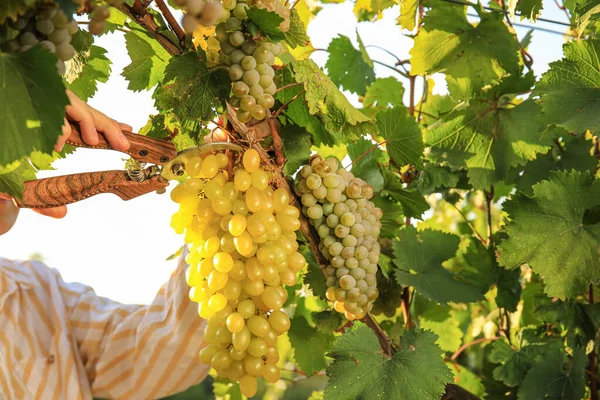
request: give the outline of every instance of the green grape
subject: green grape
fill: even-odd
[[[245,39],[244,35],[241,31],[237,31],[232,33],[229,37],[230,44],[235,47],[239,47],[244,43]]]
[[[247,95],[246,95],[241,98],[240,102],[240,106],[243,110],[250,111],[256,104],[254,97]]]
[[[259,84],[264,88],[268,88],[273,82],[273,77],[269,75],[264,75],[260,76]]]
[[[216,26],[215,30],[215,34],[217,39],[221,42],[228,40],[229,35],[227,32],[227,28],[225,24],[226,23],[220,23]]]
[[[25,32],[20,35],[19,40],[21,45],[24,46],[34,46],[39,43],[39,41],[35,35],[33,33],[29,32]]]
[[[233,12],[234,16],[242,20],[246,20],[248,18],[247,13],[249,7],[247,4],[243,3],[238,3],[234,9]]]
[[[257,46],[255,41],[251,39],[247,40],[246,41],[242,46],[242,50],[245,54],[250,55],[253,53]],[[254,68],[254,67],[255,66],[251,67]]]
[[[258,104],[260,105],[266,109],[271,109],[274,105],[274,99],[272,95],[265,93],[263,95],[258,98]]]
[[[241,50],[237,49],[231,53],[229,57],[232,64],[239,64],[242,62],[241,61],[245,55]]]
[[[351,276],[357,281],[363,280],[365,278],[366,274],[364,270],[360,268],[355,268],[350,271],[350,276]]]
[[[241,393],[248,398],[255,396],[257,391],[257,381],[255,377],[249,375],[245,375],[240,378],[239,382],[240,388]]]
[[[253,53],[254,58],[255,58],[257,63],[266,63],[269,57],[270,52],[268,48],[266,46],[262,45],[258,47],[257,47],[255,51]]]
[[[351,270],[356,269],[358,266],[358,261],[355,257],[351,257],[347,259],[346,260],[344,266]]]
[[[235,47],[230,43],[229,39],[227,39],[225,40],[220,42],[221,50],[223,54],[228,55],[232,53],[235,49]]]
[[[42,34],[44,35],[48,35],[52,33],[53,32],[55,28],[54,24],[51,20],[47,19],[37,19],[36,24],[36,30]]]
[[[70,60],[75,54],[75,50],[71,44],[67,43],[63,43],[63,44],[56,46],[56,55],[60,60],[65,61]]]
[[[237,1],[235,0],[222,0],[223,7],[227,10],[233,10],[236,6],[237,5]]]
[[[265,63],[259,63],[261,64],[257,64],[256,68],[259,73],[259,74],[263,75],[274,76],[274,72],[273,68],[269,65]]]
[[[241,123],[245,123],[249,122],[252,118],[252,115],[250,111],[245,110],[241,108],[239,108],[236,112],[236,117]]]
[[[257,119],[258,120],[263,120],[265,117],[265,110],[262,106],[257,104],[258,105],[253,106],[251,110],[251,111],[253,118]]]
[[[253,69],[249,70],[246,70],[243,75],[243,81],[251,88],[258,83],[259,77],[259,75],[257,71]]]
[[[241,81],[237,81],[233,86],[232,91],[234,96],[240,98],[241,98],[249,93],[249,88],[247,84]]]
[[[249,94],[255,98],[260,98],[263,94],[264,90],[263,89],[260,85],[256,84],[252,86],[251,85],[249,92]]]
[[[249,70],[254,70],[256,66],[256,61],[254,57],[250,56],[246,56],[242,59],[241,66],[242,66],[244,70],[248,71]]]
[[[229,32],[233,31],[237,31],[241,29],[242,25],[242,23],[240,19],[233,17],[229,18],[225,23],[226,30]]]
[[[264,92],[270,94],[270,95],[274,95],[277,89],[277,88],[275,84],[276,83],[272,83],[271,85],[264,89]]]
[[[307,211],[307,214],[309,218],[313,219],[317,219],[323,216],[323,214],[322,207],[319,205],[314,205],[310,207],[309,207]]]
[[[341,288],[345,290],[349,290],[355,287],[357,283],[355,279],[352,276],[348,275],[344,275],[346,276],[342,276],[339,280],[339,284]]]
[[[278,56],[282,54],[284,50],[284,49],[281,43],[273,43],[271,46],[271,52],[272,52],[274,56]]]

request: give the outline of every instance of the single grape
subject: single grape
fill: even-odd
[[[243,74],[243,81],[251,88],[258,83],[259,77],[260,77],[257,71],[253,69],[249,70],[246,70]]]
[[[248,4],[243,3],[238,3],[234,9],[233,12],[234,16],[242,20],[248,19],[247,12],[249,8]]]
[[[251,111],[253,118],[257,119],[258,120],[263,120],[265,117],[265,110],[263,106],[257,104],[253,107],[252,107]]]
[[[242,50],[245,54],[250,55],[253,53],[257,46],[255,41],[251,39],[248,39],[242,46]],[[254,68],[254,67],[255,66],[251,67]]]
[[[244,69],[245,70],[254,70],[257,64],[255,58],[251,56],[245,56],[242,60],[241,65]]]
[[[256,102],[253,96],[246,95],[241,98],[240,102],[240,106],[243,110],[250,111],[255,104],[256,106]]]
[[[265,93],[263,95],[258,98],[258,104],[260,105],[266,109],[271,109],[274,105],[274,99],[272,95]]]
[[[260,85],[256,84],[252,86],[251,86],[249,90],[249,94],[255,98],[255,99],[259,98],[263,95],[264,91],[262,87]]]
[[[242,98],[243,96],[248,94],[250,89],[247,84],[241,81],[237,81],[233,86],[232,91],[235,97]]]
[[[262,45],[258,47],[257,47],[253,53],[254,58],[255,58],[257,63],[266,63],[269,57],[270,52],[268,48],[266,46]]]
[[[225,23],[225,26],[228,32],[229,31],[237,31],[241,29],[242,23],[240,19],[234,17],[230,17]]]
[[[237,32],[233,32],[229,37],[230,44],[234,46],[235,47],[239,47],[244,43],[245,39],[244,35],[242,32],[238,31]]]

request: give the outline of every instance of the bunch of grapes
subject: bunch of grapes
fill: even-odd
[[[350,320],[363,318],[373,307],[372,303],[378,296],[376,276],[380,251],[378,240],[380,234],[382,211],[369,201],[373,196],[373,188],[365,182],[339,166],[338,160],[334,158],[323,159],[318,156],[311,158],[310,165],[303,167],[299,173],[300,179],[295,187],[296,194],[301,197],[302,211],[309,219],[311,224],[316,228],[321,241],[319,245],[321,251],[330,263],[326,269],[327,299],[334,303],[335,310],[344,314]]]
[[[197,26],[200,24],[206,27],[214,26],[219,20],[223,18],[224,11],[222,3],[217,0],[175,0],[175,3],[180,7],[184,8],[185,14],[182,19],[182,26],[185,32],[190,34],[193,33]]]
[[[238,107],[236,117],[241,123],[247,123],[253,118],[257,120],[263,120],[266,115],[266,111],[274,106],[274,95],[277,89],[274,79],[275,74],[272,66],[275,61],[275,57],[280,55],[284,49],[280,43],[275,44],[265,39],[253,38],[247,28],[248,19],[247,12],[249,6],[245,2],[234,0],[224,0],[224,6],[232,15],[226,21],[217,25],[215,31],[217,41],[209,42],[209,53],[220,51],[218,60],[229,66],[229,75],[233,83],[230,102],[234,107]]]
[[[203,335],[208,345],[199,354],[200,361],[211,365],[220,376],[239,382],[243,394],[249,398],[257,392],[257,377],[264,377],[267,382],[273,383],[279,380],[277,337],[290,329],[290,319],[281,309],[287,299],[287,293],[282,284],[292,286],[297,282],[297,274],[306,264],[305,258],[298,251],[295,231],[300,227],[299,210],[291,205],[288,193],[283,189],[273,190],[269,185],[269,174],[261,167],[258,153],[251,148],[244,153],[241,165],[233,169],[233,176],[227,176],[228,157],[224,154],[209,155],[204,159],[197,158],[190,161],[186,169],[190,178],[172,191],[171,198],[181,206],[170,223],[177,233],[184,233],[190,252],[185,259],[189,265],[186,278],[190,288],[190,299],[198,304],[199,315],[208,321]]]
[[[71,59],[76,53],[70,42],[72,37],[79,29],[76,21],[72,20],[54,3],[41,3],[35,8],[30,9],[22,16],[15,20],[7,19],[8,34],[3,40],[0,36],[0,50],[9,53],[25,52],[38,44],[58,57],[57,66],[60,75],[65,74],[65,62]]]

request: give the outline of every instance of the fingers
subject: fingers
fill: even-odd
[[[65,206],[62,206],[58,207],[49,208],[37,209],[31,209],[34,211],[39,214],[50,217],[58,219],[63,218],[67,213],[67,207]]]
[[[94,145],[98,144],[98,134],[96,129],[94,117],[89,106],[70,91],[66,91],[71,104],[66,107],[66,114],[69,119],[79,123],[81,132],[82,138],[87,144]]]
[[[115,121],[118,125],[122,131],[128,132],[132,132],[133,131],[133,127],[127,124],[121,122]]]
[[[71,126],[67,119],[65,117],[64,122],[64,123],[62,127],[62,133],[54,147],[55,151],[59,152],[63,149],[64,145],[70,136],[72,132]]]
[[[97,110],[91,109],[91,111],[95,121],[95,125],[98,131],[102,132],[113,148],[120,151],[126,151],[130,146],[129,142],[123,134],[121,128],[118,123]]]

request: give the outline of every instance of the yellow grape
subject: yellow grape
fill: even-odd
[[[251,173],[257,170],[260,166],[260,157],[258,153],[255,149],[249,149],[244,153],[243,158],[243,163],[244,167],[247,171]]]
[[[271,364],[268,364],[263,367],[263,376],[268,383],[273,383],[277,382],[280,378],[280,372],[279,368],[275,365]]]
[[[179,203],[187,197],[189,196],[189,195],[184,185],[180,184],[173,189],[170,194],[172,201]]]
[[[261,296],[263,301],[268,308],[275,310],[280,310],[284,303],[284,300],[275,287],[266,287],[263,292]]]
[[[289,317],[282,311],[278,310],[273,312],[269,317],[269,323],[271,327],[276,333],[280,335],[288,331],[291,325]]]
[[[275,333],[273,332],[275,336],[275,342],[271,344],[266,343],[272,347],[267,348],[267,349],[264,355],[267,360],[267,363],[272,364],[276,364],[279,360],[279,354],[276,347],[273,346],[275,346],[277,337]]]
[[[242,328],[240,332],[233,333],[232,338],[232,343],[234,348],[240,351],[244,351],[248,348],[252,335],[247,325]]]
[[[210,345],[200,350],[199,355],[199,361],[205,364],[210,364],[211,361],[215,354],[220,350],[219,347]]]
[[[235,260],[232,269],[229,273],[229,276],[233,279],[237,281],[242,281],[245,279],[246,275],[245,265],[242,261],[238,260]]]
[[[217,271],[225,273],[230,271],[233,266],[233,259],[229,253],[223,252],[219,252],[214,255],[213,259],[213,263],[214,267]]]
[[[265,336],[269,330],[269,322],[265,318],[258,316],[254,315],[248,319],[247,323],[249,330],[250,328],[251,333],[259,337]],[[276,332],[278,330],[274,329]]]
[[[258,169],[260,170],[256,170],[251,173],[251,178],[252,186],[260,190],[263,190],[267,188],[269,182],[269,178],[268,175],[265,171]]]
[[[234,244],[236,249],[242,256],[249,257],[252,253],[252,248],[253,244],[251,235],[247,232],[243,232],[240,236],[234,238]]]
[[[280,212],[284,210],[289,204],[290,199],[289,196],[288,192],[284,189],[283,188],[279,188],[274,192],[273,196],[274,208],[276,212]]]
[[[272,346],[275,346],[277,342],[277,337],[278,337],[277,333],[273,330],[271,329],[266,335],[261,338],[265,341],[265,343],[271,348],[275,348]],[[270,350],[267,350],[267,356],[269,351]]]
[[[211,366],[216,369],[224,369],[229,367],[233,361],[230,355],[228,350],[224,349],[220,349],[220,350],[216,352],[211,361]]]
[[[261,191],[255,187],[252,187],[247,190],[245,200],[246,198],[246,205],[249,211],[254,213],[260,211],[263,201],[263,197]]]
[[[223,309],[224,309],[227,304],[227,299],[224,295],[220,293],[217,293],[210,297],[208,301],[208,305],[213,311],[217,312]]]
[[[253,338],[252,338],[248,347],[247,352],[251,355],[258,358],[262,357],[266,353],[267,349],[267,345],[263,339],[257,337]]]
[[[262,294],[264,290],[264,285],[262,281],[260,280],[256,281],[252,281],[248,279],[245,279],[242,283],[242,288],[248,295],[253,296],[258,296]]]
[[[239,382],[241,393],[245,396],[249,398],[255,396],[257,392],[257,379],[254,377],[249,375],[245,375],[240,378]]]
[[[240,191],[246,191],[250,188],[252,183],[251,176],[246,170],[241,169],[236,172],[234,176],[234,180],[235,188]]]
[[[225,273],[215,270],[214,270],[209,274],[208,279],[208,287],[212,290],[216,291],[224,288],[228,280],[228,277],[227,273]]]
[[[243,361],[246,372],[251,376],[258,377],[262,376],[262,373],[264,364],[263,359],[251,356],[247,356]]]
[[[212,205],[213,211],[217,214],[221,216],[224,216],[230,213],[232,209],[232,204],[230,200],[226,198],[222,197],[219,198],[213,201]]]
[[[246,357],[247,353],[245,350],[238,350],[234,348],[236,347],[232,347],[230,348],[230,352],[231,358],[235,361],[241,361]],[[242,366],[243,369],[243,364],[241,364]]]
[[[215,177],[218,172],[218,163],[215,155],[210,154],[203,160],[201,168],[201,176],[207,178],[211,178]]]
[[[244,317],[243,319],[242,315],[236,312],[229,315],[226,322],[228,330],[233,333],[239,332],[244,328],[245,324]]]
[[[210,273],[214,270],[214,266],[213,261],[211,258],[205,258],[199,263],[198,268],[199,272],[201,276],[208,277]]]
[[[228,228],[230,233],[234,236],[239,236],[243,233],[245,232],[247,226],[247,222],[246,218],[242,215],[233,215],[229,221]]]
[[[243,300],[238,303],[237,312],[245,319],[247,319],[254,315],[256,311],[256,308],[252,300],[248,299],[247,300]]]
[[[242,286],[240,282],[235,280],[236,279],[229,279],[227,283],[223,289],[222,292],[228,300],[234,301],[238,299],[241,293],[241,286]],[[231,273],[230,276],[231,278]]]
[[[197,178],[200,176],[202,164],[202,159],[199,157],[194,157],[187,163],[186,167],[186,171],[188,175],[192,178]]]
[[[229,160],[226,154],[222,153],[218,153],[217,155],[216,153],[216,163],[217,161],[218,168],[226,168],[228,164]]]

